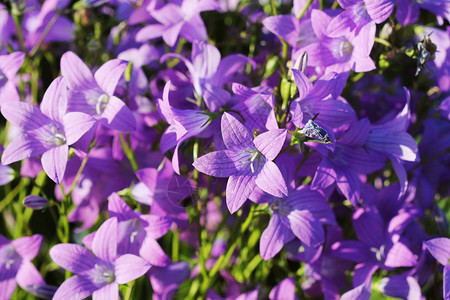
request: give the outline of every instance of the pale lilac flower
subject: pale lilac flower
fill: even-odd
[[[65,269],[77,275],[71,277],[62,283],[54,295],[53,299],[83,299],[91,295],[96,299],[119,299],[119,284],[125,284],[145,274],[150,269],[150,264],[143,259],[135,255],[130,254],[120,255],[117,254],[117,244],[118,240],[117,229],[117,218],[110,218],[102,224],[96,233],[92,244],[93,254],[85,248],[77,244],[58,244],[50,249],[50,256],[56,263]]]
[[[66,114],[67,99],[66,94],[66,85],[63,77],[58,77],[51,84],[44,95],[40,108],[28,103],[20,102],[8,102],[3,104],[1,108],[1,112],[6,119],[14,125],[18,126],[22,130],[22,134],[14,139],[6,148],[2,156],[2,164],[8,164],[38,155],[42,155],[41,160],[43,168],[49,177],[58,184],[61,182],[65,172],[68,156],[69,146],[79,140],[93,125],[96,121],[91,117],[83,113],[75,112]]]
[[[257,186],[266,192],[274,196],[279,197],[287,196],[287,187],[281,173],[276,164],[272,161],[278,154],[283,146],[287,133],[285,129],[270,130],[261,134],[254,138],[249,130],[245,127],[234,117],[227,113],[223,113],[221,126],[223,139],[226,149],[209,153],[197,159],[192,165],[201,172],[211,176],[220,177],[229,177],[226,189],[226,200],[229,211],[233,213],[239,209]]]
[[[31,262],[38,253],[42,242],[42,236],[37,234],[29,237],[22,237],[10,242],[4,236],[0,235],[0,299],[9,299],[15,290],[17,284],[23,289],[28,290],[27,287],[35,285],[45,285],[45,282],[39,272]]]
[[[93,75],[84,62],[74,53],[69,51],[64,54],[61,59],[61,72],[67,83],[68,92],[67,112],[83,112],[94,117],[107,127],[118,130],[127,131],[134,131],[136,128],[136,122],[134,116],[125,103],[114,95],[117,84],[127,66],[127,62],[117,59],[111,60],[102,65]]]

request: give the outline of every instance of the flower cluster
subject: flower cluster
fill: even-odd
[[[0,154],[0,299],[44,298],[55,299],[209,299],[381,299],[450,299],[450,1],[446,0],[291,0],[276,1],[220,0],[11,0],[0,3]]]

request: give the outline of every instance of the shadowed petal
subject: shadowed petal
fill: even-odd
[[[213,78],[214,83],[218,86],[222,86],[237,72],[246,64],[248,63],[252,64],[253,68],[255,68],[255,62],[249,58],[243,55],[239,54],[230,55],[222,59],[219,64]]]
[[[124,72],[128,64],[126,61],[118,59],[112,59],[104,64],[96,71],[94,76],[97,83],[100,87],[107,95],[112,96],[118,83]]]
[[[373,275],[379,267],[378,264],[373,263],[369,263],[365,262],[367,263],[362,263],[355,266],[355,268],[353,276],[353,286],[355,287],[360,285],[371,280]]]
[[[392,0],[364,0],[365,6],[369,15],[377,24],[381,23],[387,19],[390,16],[394,9],[394,1]]]
[[[130,254],[126,254],[119,257],[115,262],[115,274],[117,283],[124,284],[138,278],[146,273],[150,268],[150,264],[142,258],[135,255]]]
[[[134,131],[136,128],[136,121],[132,113],[122,100],[114,96],[111,96],[105,109],[101,115],[102,118],[101,121],[104,125],[112,129],[123,131]]]
[[[65,269],[71,272],[77,274],[89,270],[93,268],[97,261],[90,251],[80,245],[76,244],[57,244],[51,248],[49,253],[52,260],[56,262],[60,266]]]
[[[381,279],[379,285],[379,289],[382,293],[391,297],[406,299],[422,299],[421,289],[420,286],[415,278],[403,274],[399,275],[395,275],[390,277],[386,277]]]
[[[84,62],[73,52],[69,51],[64,54],[61,58],[61,75],[65,78],[67,86],[70,90],[75,90],[79,89],[81,90],[95,88],[97,84],[91,72]]]
[[[42,242],[43,237],[38,234],[36,234],[32,236],[21,237],[11,242],[16,252],[23,258],[27,260],[31,260],[35,258],[35,257],[38,253]]]
[[[226,199],[228,210],[232,213],[236,212],[244,203],[253,191],[255,187],[255,178],[254,174],[249,172],[245,173],[242,173],[230,176],[227,183],[226,192]]]
[[[113,282],[93,292],[92,299],[95,300],[107,300],[105,299],[112,300],[118,300],[119,298],[119,285],[115,282]]]
[[[294,79],[297,86],[298,87],[299,97],[300,100],[305,98],[309,93],[312,88],[312,84],[307,76],[302,72],[298,70],[292,69]]]
[[[275,163],[271,161],[266,161],[263,167],[258,174],[255,181],[256,185],[264,191],[274,196],[279,197],[287,196],[288,190],[285,182],[283,176]]]
[[[69,148],[67,144],[62,145],[51,149],[42,154],[41,162],[43,168],[46,173],[54,182],[58,184],[62,182],[66,167],[68,158],[68,152]]]
[[[174,46],[176,42],[181,29],[183,27],[184,23],[185,22],[180,22],[165,28],[162,34],[163,39],[170,47]]]
[[[370,280],[362,284],[343,294],[340,299],[343,300],[352,300],[356,299],[361,300],[369,300],[371,295],[371,290],[372,280]]]
[[[54,296],[53,295],[53,300],[65,300],[69,299],[74,300],[80,300],[86,298],[92,294],[92,293],[98,289],[91,280],[91,279],[86,277],[77,275],[69,278],[63,282],[56,292]]]
[[[295,237],[291,230],[282,223],[281,218],[277,214],[273,214],[271,218],[267,227],[262,234],[260,240],[260,254],[264,260],[268,260],[273,257],[282,249],[284,245],[290,241]]]
[[[193,43],[192,56],[192,63],[195,70],[195,74],[190,74],[198,78],[207,79],[212,77],[216,72],[220,62],[221,56],[219,50],[214,46],[210,44],[203,41],[196,41]]]
[[[103,223],[98,230],[95,235],[92,246],[92,249],[95,255],[105,261],[112,262],[115,258],[117,254],[117,218],[110,218]]]
[[[321,224],[310,212],[306,211],[294,210],[289,213],[288,217],[293,233],[305,244],[310,247],[316,247],[324,242],[324,231]]]
[[[252,141],[253,139],[252,135],[248,129],[233,116],[229,113],[225,112],[222,117],[221,124],[221,129],[224,143],[229,150],[237,150],[242,149],[248,147],[252,147],[253,145]]]
[[[287,129],[279,129],[277,130],[271,130],[263,133],[254,138],[253,142],[256,147],[267,159],[271,161],[275,159],[275,158],[279,153],[284,144],[286,137],[287,133]]]

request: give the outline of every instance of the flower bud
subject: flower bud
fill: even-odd
[[[26,197],[25,198],[23,201],[24,206],[35,210],[39,210],[45,208],[47,205],[48,207],[48,200],[45,198],[40,196],[34,195],[30,195]]]

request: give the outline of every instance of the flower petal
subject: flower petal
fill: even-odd
[[[7,102],[2,104],[1,109],[3,116],[11,123],[19,127],[24,131],[28,131],[35,130],[41,128],[51,122],[49,118],[40,111],[38,107],[29,103],[21,102]]]
[[[109,284],[104,286],[101,288],[94,291],[92,297],[93,300],[102,300],[109,299],[114,300],[119,299],[119,285],[115,282]]]
[[[61,73],[66,81],[67,87],[71,90],[84,90],[93,88],[97,88],[97,84],[91,72],[87,66],[74,52],[68,51],[61,58]]]
[[[228,180],[226,190],[226,201],[228,209],[232,213],[236,212],[244,203],[253,191],[255,187],[255,178],[254,174],[242,172],[237,174],[231,175]]]
[[[15,250],[23,259],[30,260],[34,259],[35,257],[38,253],[42,242],[43,236],[38,234],[36,234],[32,236],[21,237],[11,242]]]
[[[425,242],[425,244],[428,250],[438,262],[444,266],[448,266],[449,265],[450,255],[450,239],[442,237],[443,238],[437,238],[431,239]]]
[[[92,128],[96,124],[97,120],[91,116],[87,114],[79,112],[71,112],[64,115],[63,120],[64,128],[66,139],[67,145],[71,145],[80,140],[81,137]]]
[[[53,300],[68,300],[66,299],[80,300],[86,298],[91,294],[99,288],[92,282],[90,278],[83,276],[76,275],[67,279],[61,284],[53,297]]]
[[[76,244],[57,244],[51,248],[49,252],[50,256],[54,262],[63,268],[71,272],[76,274],[84,272],[93,268],[98,261],[90,251],[80,245]]]
[[[303,210],[292,210],[287,217],[289,220],[293,233],[305,244],[310,247],[316,247],[324,242],[324,231],[321,224],[310,212]]]
[[[166,266],[171,263],[171,260],[166,254],[157,241],[151,238],[147,237],[148,238],[145,238],[140,249],[139,254],[141,257],[151,264],[157,266],[162,266],[160,267]]]
[[[125,70],[128,64],[126,61],[118,59],[112,59],[105,63],[95,72],[94,76],[97,83],[100,87],[107,95],[111,96],[113,95],[117,85]]]
[[[140,257],[130,254],[126,254],[117,258],[115,262],[115,275],[117,283],[124,284],[136,279],[145,274],[149,270],[151,265],[146,261]]]
[[[267,227],[262,234],[260,240],[260,255],[264,260],[268,260],[272,258],[282,249],[284,245],[290,241],[295,237],[291,230],[283,224],[279,215],[273,214],[271,218]]]
[[[111,96],[105,109],[101,115],[102,118],[101,121],[104,125],[112,129],[123,131],[134,131],[136,128],[136,121],[132,113],[122,100],[114,96]]]
[[[279,129],[277,130],[270,130],[261,134],[254,138],[253,142],[256,148],[270,161],[274,160],[281,150],[283,146],[286,139],[287,131],[286,129]]]
[[[221,129],[224,143],[229,150],[239,150],[248,147],[252,147],[253,143],[252,144],[253,137],[249,130],[233,116],[229,113],[225,112],[222,117],[221,124]]]
[[[22,260],[20,267],[16,276],[16,280],[18,284],[21,288],[25,289],[27,286],[40,284],[41,285],[45,284],[45,282],[40,273],[36,268],[30,261],[26,260],[24,260],[23,262]]]
[[[250,156],[246,153],[242,152],[244,151],[236,152],[229,150],[224,150],[220,151],[217,151],[206,154],[198,158],[192,165],[199,171],[205,174],[216,177],[228,177],[238,172],[239,164],[242,164],[241,161],[244,161],[246,156]]]
[[[271,161],[266,161],[263,167],[257,175],[255,181],[256,185],[264,191],[274,196],[279,197],[287,196],[288,192],[287,186],[283,177],[283,176],[275,163]]]
[[[40,105],[40,109],[44,115],[48,116],[50,119],[55,120],[61,123],[63,117],[66,112],[67,106],[67,87],[64,78],[61,76],[52,81],[52,82],[47,89],[43,97],[42,101]]]
[[[60,146],[52,148],[43,153],[41,160],[42,166],[47,175],[56,183],[58,184],[62,182],[66,167],[68,158],[68,152],[69,148],[67,144],[65,144]]]
[[[95,255],[105,261],[110,262],[114,261],[117,254],[117,235],[118,237],[117,228],[117,218],[110,218],[103,223],[97,231],[93,240],[92,249]]]

